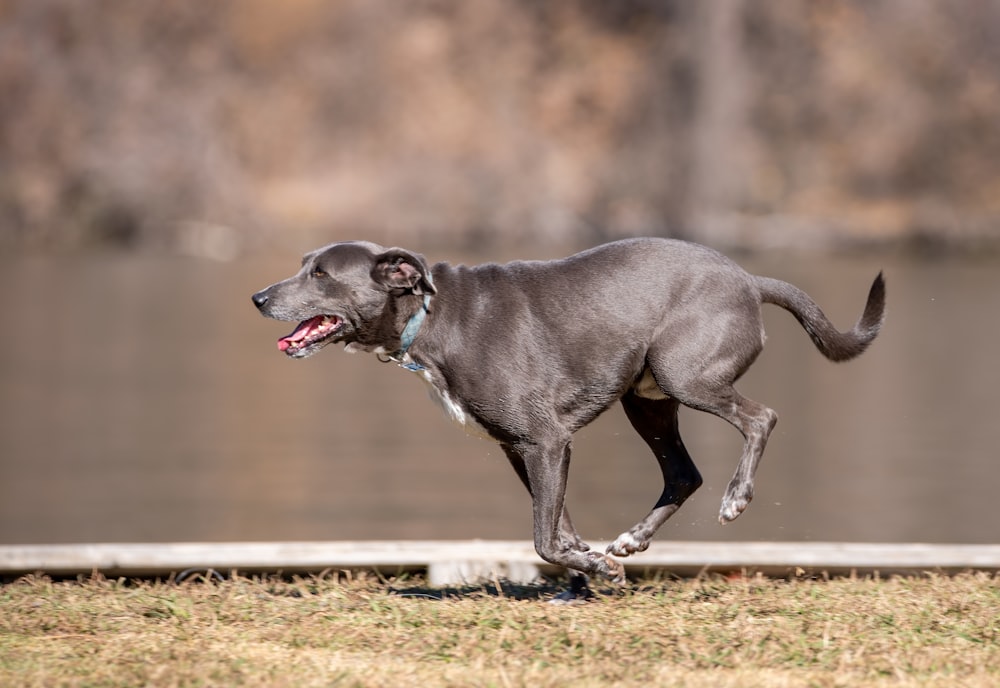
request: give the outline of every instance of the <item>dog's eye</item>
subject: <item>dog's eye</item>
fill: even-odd
[[[312,273],[312,277],[321,278],[328,276],[326,272],[320,268],[315,268]]]

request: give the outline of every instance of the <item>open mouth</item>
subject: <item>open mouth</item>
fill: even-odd
[[[292,333],[278,340],[277,345],[279,350],[292,357],[303,357],[315,352],[342,328],[344,321],[339,315],[321,315],[301,322]]]

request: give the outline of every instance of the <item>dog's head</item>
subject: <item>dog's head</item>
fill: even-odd
[[[292,333],[278,340],[278,348],[289,356],[299,358],[311,355],[331,342],[356,343],[361,349],[390,351],[397,347],[404,324],[422,304],[422,297],[436,293],[424,256],[398,248],[386,248],[373,243],[360,241],[336,243],[306,254],[297,274],[255,293],[251,299],[263,315],[280,320],[300,322]]]

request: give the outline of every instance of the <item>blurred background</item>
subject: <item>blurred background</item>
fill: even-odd
[[[718,504],[740,451],[739,432],[713,417],[684,411],[681,429],[707,483],[661,532],[661,538],[993,542],[999,538],[992,506],[1000,480],[996,345],[1000,332],[1000,7],[994,0],[787,1],[779,3],[555,0],[548,1],[226,0],[211,3],[44,0],[0,0],[0,427],[0,542],[462,538],[531,538],[530,503],[499,448],[450,427],[413,374],[332,348],[305,362],[286,361],[274,344],[291,327],[258,317],[249,294],[295,271],[301,252],[338,239],[363,238],[422,251],[432,262],[551,257],[624,236],[655,235],[692,239],[726,251],[752,271],[793,281],[810,293],[844,330],[860,314],[871,278],[882,268],[890,285],[887,326],[869,353],[844,367],[824,361],[788,313],[767,309],[768,348],[741,384],[742,392],[775,408],[781,417],[760,469],[756,500],[746,514],[725,529],[716,523]],[[646,513],[660,493],[656,464],[616,407],[576,438],[569,505],[584,537],[611,539]]]

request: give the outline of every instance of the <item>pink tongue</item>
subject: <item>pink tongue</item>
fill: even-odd
[[[321,325],[325,316],[317,316],[299,324],[298,326],[291,334],[279,339],[277,343],[278,349],[283,352],[289,348],[294,343],[305,339],[310,333]]]

